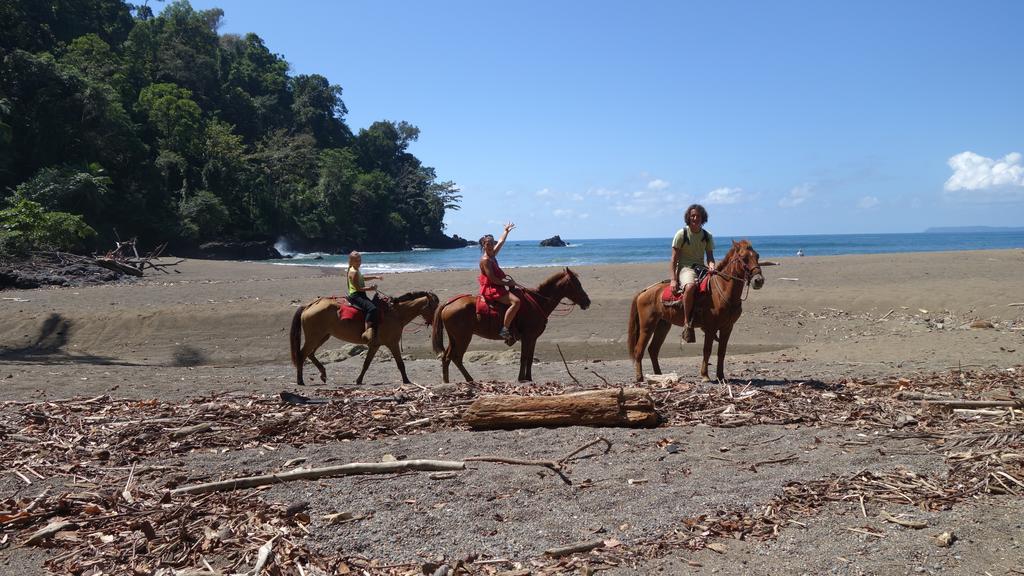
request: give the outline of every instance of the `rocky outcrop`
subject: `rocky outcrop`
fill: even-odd
[[[431,248],[440,248],[444,249],[461,248],[468,246],[475,246],[479,243],[474,240],[468,240],[456,234],[449,237],[443,234],[441,234],[427,241],[424,245]]]
[[[192,249],[175,249],[174,255],[192,258],[219,260],[257,260],[278,259],[283,257],[274,246],[272,241],[265,240],[239,242],[223,241],[208,242]]]
[[[44,286],[77,286],[94,285],[126,280],[128,278],[117,271],[109,270],[88,262],[66,262],[56,258],[39,258],[17,262],[0,262],[0,290],[9,289],[32,289]]]
[[[561,239],[559,235],[556,235],[552,237],[541,241],[539,246],[554,247],[562,247],[567,246],[567,243]]]

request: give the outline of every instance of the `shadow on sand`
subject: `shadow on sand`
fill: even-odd
[[[79,364],[118,365],[131,366],[140,364],[118,360],[113,358],[88,354],[71,354],[65,348],[69,340],[69,335],[74,323],[57,313],[51,313],[40,326],[38,333],[27,346],[11,348],[0,348],[0,361],[9,362],[44,362],[56,364]]]

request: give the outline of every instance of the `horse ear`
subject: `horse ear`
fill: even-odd
[[[738,243],[737,241],[733,240],[732,241],[732,246],[736,246]]]

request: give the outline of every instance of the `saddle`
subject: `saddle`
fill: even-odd
[[[341,296],[328,297],[338,305],[338,316],[340,320],[345,321],[349,320],[357,322],[365,322],[365,314],[363,310],[351,304],[347,297]],[[391,298],[375,295],[373,299],[378,308],[379,313],[382,315],[388,311],[391,307]]]
[[[482,296],[478,295],[476,299],[476,304],[475,308],[478,319],[478,324],[487,326],[497,332],[503,325],[504,316],[508,308],[507,305],[497,302],[489,301]]]
[[[662,300],[663,304],[670,306],[678,305],[682,300],[682,291],[675,295],[671,290],[670,284],[665,286],[662,292]],[[697,290],[695,301],[703,294],[710,290],[710,275],[705,271],[698,277]]]
[[[489,301],[480,295],[476,295],[475,308],[478,326],[490,332],[499,332],[503,324],[504,316],[509,306],[496,302]],[[513,323],[510,329],[515,340],[519,339],[518,321]],[[447,303],[450,303],[458,299],[475,295],[469,294],[463,294],[452,297]]]

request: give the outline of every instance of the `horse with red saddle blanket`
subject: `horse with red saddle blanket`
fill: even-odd
[[[349,304],[345,297],[320,297],[309,304],[298,308],[293,317],[290,333],[290,348],[292,361],[296,369],[297,385],[303,385],[303,363],[307,357],[317,367],[322,382],[326,382],[326,370],[314,355],[315,351],[332,336],[351,343],[365,344],[364,332],[365,328],[363,311]],[[419,315],[428,326],[432,321],[439,302],[438,296],[431,292],[418,291],[388,299],[378,312],[380,316],[376,337],[369,342],[366,357],[356,381],[357,385],[361,384],[364,376],[380,345],[387,347],[394,359],[401,375],[403,383],[410,383],[401,354],[401,339],[404,327]],[[305,344],[301,344],[305,335]]]
[[[743,290],[747,285],[759,290],[764,284],[758,254],[747,240],[735,242],[715,270],[705,277],[695,298],[695,310],[692,314],[692,325],[702,329],[705,335],[700,373],[704,380],[709,380],[708,367],[713,341],[718,340],[717,361],[717,379],[724,380],[724,359],[732,329],[742,312]],[[678,296],[671,293],[668,280],[653,285],[638,293],[633,299],[629,316],[628,331],[629,352],[634,362],[636,381],[643,381],[642,361],[645,347],[650,356],[655,374],[662,374],[657,356],[672,325],[685,326],[684,308],[677,305]]]
[[[445,383],[449,383],[449,365],[453,361],[467,382],[474,380],[463,365],[463,357],[474,335],[493,340],[507,339],[500,334],[507,306],[489,301],[478,295],[465,294],[452,298],[436,310],[432,332],[432,347],[442,360],[442,376]],[[549,315],[564,298],[586,310],[590,304],[590,299],[584,290],[575,272],[566,268],[543,282],[535,289],[520,287],[514,288],[521,302],[520,309],[511,327],[511,337],[521,341],[519,381],[532,381],[532,363],[537,340],[545,329]],[[449,343],[446,349],[442,330],[448,331]]]

